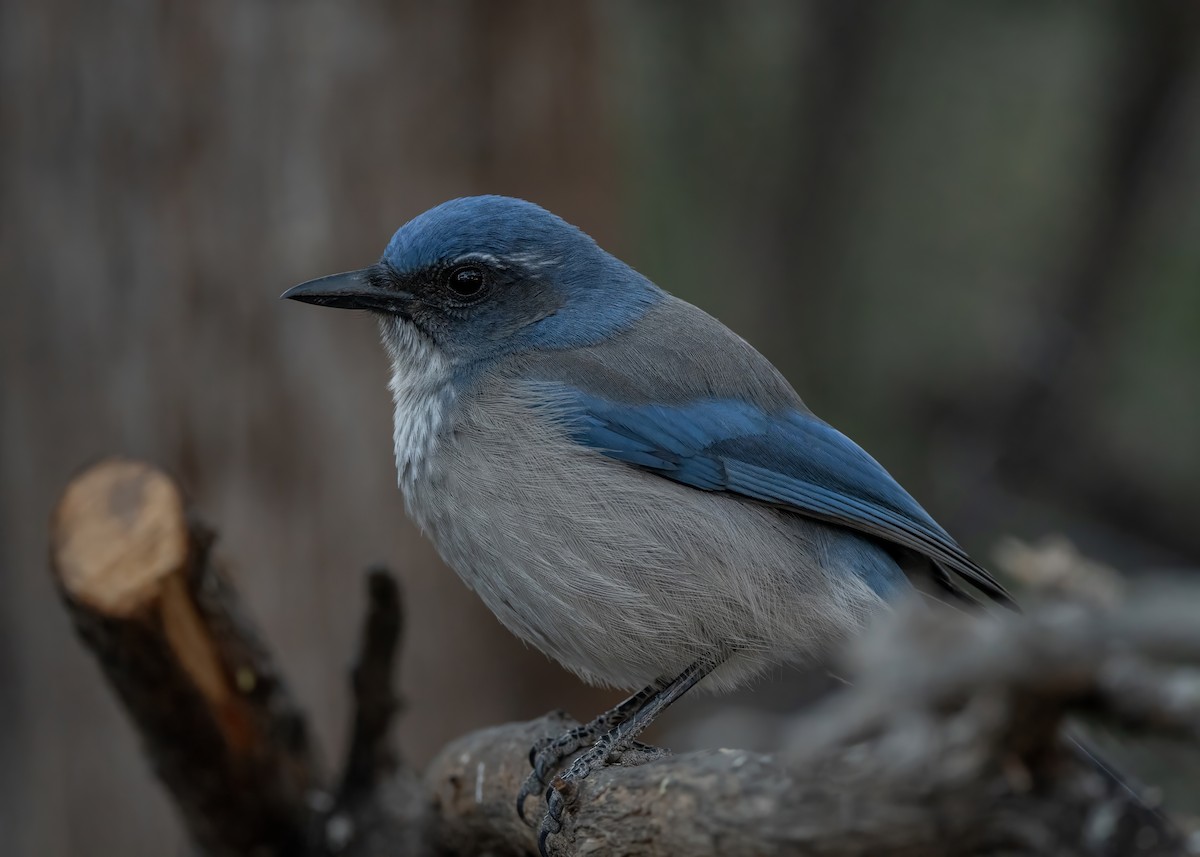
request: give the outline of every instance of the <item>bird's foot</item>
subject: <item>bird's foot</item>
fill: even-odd
[[[529,757],[532,770],[520,789],[516,801],[517,814],[524,821],[532,826],[531,820],[526,818],[524,807],[529,797],[544,793],[550,781],[550,775],[561,766],[562,762],[581,749],[595,743],[597,739],[624,723],[638,711],[658,690],[657,686],[650,686],[634,694],[614,708],[601,714],[589,723],[576,726],[556,738],[546,738],[539,741],[531,748]]]
[[[691,665],[673,680],[657,682],[634,695],[590,724],[568,732],[567,744],[577,740],[582,747],[585,735],[602,733],[592,746],[576,758],[568,769],[554,778],[546,793],[547,810],[539,827],[538,847],[542,857],[548,857],[548,837],[561,831],[563,814],[576,801],[579,785],[592,771],[605,765],[611,757],[636,750],[639,756],[621,760],[637,764],[648,759],[655,749],[637,744],[637,738],[663,710],[706,676],[719,663],[714,660],[700,660]],[[531,784],[528,780],[518,799],[518,813],[523,817],[524,798],[530,793]],[[530,779],[535,781],[539,775],[536,758],[540,749],[536,747],[530,757],[535,769]]]
[[[543,793],[547,787],[551,773],[559,768],[562,762],[583,747],[593,742],[603,727],[594,722],[572,728],[556,738],[545,738],[540,740],[531,747],[529,759],[532,770],[522,785],[516,800],[516,811],[521,820],[532,826],[532,820],[526,817],[524,807],[529,797]]]
[[[625,765],[637,765],[668,755],[668,751],[625,738],[615,730],[602,735],[592,747],[578,757],[567,770],[552,779],[545,793],[547,809],[539,827],[538,844],[540,857],[549,857],[548,838],[562,830],[564,814],[573,808],[578,798],[579,784],[593,772],[611,763],[619,763]]]

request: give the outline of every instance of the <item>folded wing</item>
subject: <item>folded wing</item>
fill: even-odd
[[[730,493],[864,533],[924,555],[942,569],[951,571],[996,601],[1012,606],[1009,594],[985,569],[978,565],[878,463],[845,435],[808,413],[787,409],[774,413],[735,399],[708,399],[673,405],[622,404],[564,385],[554,385],[541,391],[562,415],[574,440],[607,456],[700,490]]]

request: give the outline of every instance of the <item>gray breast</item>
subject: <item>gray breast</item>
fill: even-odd
[[[878,547],[852,534],[795,515],[719,494],[702,492],[635,469],[572,443],[545,410],[537,410],[518,382],[500,376],[457,398],[421,479],[408,490],[409,511],[432,538],[442,556],[511,631],[588,680],[626,688],[641,687],[662,676],[674,676],[699,656],[728,652],[730,661],[705,684],[726,688],[775,663],[805,659],[834,640],[857,630],[882,601],[849,569],[854,562],[892,562]]]

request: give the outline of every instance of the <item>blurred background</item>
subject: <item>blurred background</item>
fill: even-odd
[[[146,457],[178,475],[202,515],[218,529],[237,584],[282,661],[331,759],[338,759],[346,726],[347,680],[367,563],[384,560],[403,577],[410,618],[400,679],[408,706],[397,731],[404,753],[417,764],[465,730],[562,706],[585,718],[616,698],[579,682],[508,636],[406,522],[392,467],[386,368],[371,319],[277,301],[296,281],[373,262],[396,227],[428,207],[457,195],[491,192],[531,198],[576,223],[656,282],[721,317],[782,367],[812,408],[869,449],[985,563],[1002,534],[1068,533],[1087,553],[1131,572],[1195,570],[1200,554],[1200,5],[1190,0],[893,3],[840,0],[732,2],[231,2],[7,0],[0,2],[0,337],[0,851],[37,856],[186,854],[178,827],[98,669],[75,639],[46,572],[48,514],[67,478],[82,465],[110,452]],[[738,698],[738,705],[781,706],[783,677]],[[723,703],[692,699],[667,718],[668,731]]]

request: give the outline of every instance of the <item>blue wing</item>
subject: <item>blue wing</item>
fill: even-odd
[[[957,574],[1000,603],[1011,604],[1011,598],[998,582],[972,559],[878,463],[846,436],[813,416],[793,409],[773,414],[743,401],[713,398],[679,405],[617,403],[557,384],[552,397],[562,404],[573,440],[613,458],[701,490],[731,493],[846,527],[910,549]]]

